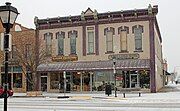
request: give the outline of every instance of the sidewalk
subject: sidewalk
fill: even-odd
[[[159,92],[173,92],[180,91],[180,84],[170,83],[172,82],[169,83],[162,88]]]
[[[41,96],[35,96],[38,97],[43,97],[56,98],[62,96],[77,97],[107,97],[107,94],[106,96],[104,91],[102,92],[103,91],[99,92],[77,92],[63,93],[51,93],[43,92]],[[13,97],[30,97],[32,96],[27,96],[26,93],[14,93]]]
[[[77,99],[83,99],[100,98],[105,99],[120,98],[122,99],[123,98],[123,94],[118,91],[117,92],[117,96],[119,97],[114,97],[114,91],[111,92],[113,93],[109,96],[105,95],[105,92],[103,91],[95,91],[91,92],[78,92],[62,93],[51,93],[43,92],[42,95],[38,96],[34,96],[37,97],[42,97],[55,98],[59,98],[57,97],[61,98],[62,96],[62,98],[66,96],[67,97]],[[161,95],[161,93],[171,93],[175,92],[180,93],[180,84],[169,84],[167,85],[158,92],[156,93],[152,93],[142,92],[141,97],[138,96],[138,92],[136,95],[136,93],[130,94],[126,94],[126,98],[145,98],[150,96],[154,97],[153,96],[157,97],[155,96]],[[30,96],[26,96],[26,93],[14,93],[13,97],[32,97]]]

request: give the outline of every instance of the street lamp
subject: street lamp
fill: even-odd
[[[115,93],[115,97],[117,97],[117,93],[116,80],[116,62],[114,58],[113,61],[113,70],[115,83],[114,85],[115,87],[114,86]]]
[[[8,84],[8,62],[9,46],[9,36],[10,28],[12,28],[14,23],[16,19],[18,14],[19,14],[16,8],[10,5],[12,4],[8,2],[6,2],[6,5],[2,6],[0,6],[0,17],[2,24],[5,29],[4,39],[4,43],[5,59],[5,79],[4,90],[5,94],[4,101],[4,111],[7,111],[7,100],[8,94],[7,96]]]

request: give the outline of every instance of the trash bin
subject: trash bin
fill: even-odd
[[[112,94],[112,89],[110,84],[107,84],[105,87],[105,94],[109,96],[110,95]]]

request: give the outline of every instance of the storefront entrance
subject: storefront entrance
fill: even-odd
[[[54,92],[61,92],[63,93],[66,89],[66,92],[77,91],[77,92],[84,91],[90,91],[92,90],[92,86],[93,80],[92,74],[91,74],[88,72],[62,72],[58,73],[50,73],[48,74],[49,82],[50,80],[48,91],[47,89],[47,75],[46,77],[42,76],[41,77],[41,90],[45,90],[46,89],[47,91]],[[45,83],[46,85],[44,85]]]
[[[72,86],[73,91],[90,91],[90,77],[91,79],[90,74],[89,72],[77,72],[73,74],[73,76],[72,81],[73,79],[72,84],[73,88]],[[92,82],[92,79],[91,80]]]
[[[45,75],[41,75],[41,89],[42,91],[55,92],[59,92],[63,93],[66,89],[66,92],[77,91],[77,92],[86,91],[103,91],[106,84],[108,84],[112,85],[112,90],[114,87],[114,83],[115,81],[114,76],[112,71],[107,71],[91,72],[87,72],[83,71],[85,72],[69,72],[49,73]],[[116,80],[116,86],[119,88],[136,88],[143,87],[146,85],[148,89],[149,83],[146,83],[148,79],[149,82],[149,76],[147,70],[145,74],[144,71],[138,71],[134,70],[136,71],[117,71]]]
[[[138,74],[130,74],[130,88],[135,88],[139,87],[139,79]]]
[[[42,74],[41,77],[41,91],[46,92],[47,92],[47,74]]]

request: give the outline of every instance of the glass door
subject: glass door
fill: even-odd
[[[135,88],[140,86],[138,86],[139,84],[139,79],[137,74],[131,74],[130,77],[130,88]]]
[[[41,91],[46,92],[47,92],[47,76],[41,76]]]

